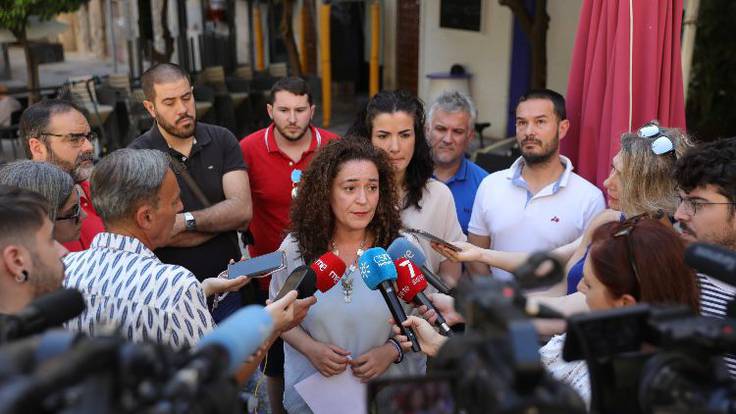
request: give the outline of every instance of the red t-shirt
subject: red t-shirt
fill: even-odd
[[[294,170],[306,170],[309,162],[317,149],[333,139],[339,138],[336,134],[310,125],[312,136],[312,142],[299,161],[294,162],[278,148],[274,134],[274,126],[272,123],[269,127],[255,132],[242,139],[240,145],[244,161],[248,164],[248,169],[253,209],[253,215],[249,225],[256,244],[248,246],[250,256],[254,257],[277,250],[285,236],[285,231],[289,224],[289,211],[292,200],[292,174]],[[263,278],[258,281],[261,288],[267,290],[271,278]]]
[[[91,201],[89,180],[78,183],[82,191],[79,197],[80,206],[86,214],[86,218],[82,222],[79,240],[67,242],[63,244],[65,248],[71,252],[81,251],[88,249],[94,237],[99,233],[105,231],[104,225],[101,219],[98,215]]]

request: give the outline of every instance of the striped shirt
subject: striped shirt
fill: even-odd
[[[700,299],[701,315],[711,317],[722,319],[726,317],[728,303],[736,297],[736,288],[727,284],[723,283],[712,277],[702,274],[697,274],[698,282],[701,294]],[[736,378],[736,354],[728,353],[724,358],[727,367],[732,378]]]
[[[204,334],[213,329],[214,323],[207,308],[203,290],[195,276],[183,266],[164,264],[145,246],[136,238],[105,232],[96,235],[88,250],[68,254],[64,259],[66,267],[64,286],[77,289],[83,294],[87,307],[81,315],[67,323],[67,328],[93,336],[107,325],[117,326],[122,335],[135,342],[152,341],[178,349],[195,345]]]

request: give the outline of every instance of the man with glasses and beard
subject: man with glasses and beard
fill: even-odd
[[[18,312],[36,298],[59,289],[64,278],[64,266],[62,259],[68,251],[53,238],[54,226],[48,215],[48,201],[38,193],[12,186],[0,185],[0,314],[12,314]]]
[[[132,149],[157,149],[169,155],[181,193],[183,211],[177,214],[171,237],[165,246],[156,249],[155,253],[165,264],[176,264],[187,268],[200,280],[217,275],[232,260],[240,260],[241,256],[236,231],[246,228],[251,218],[251,201],[248,174],[234,134],[224,128],[196,121],[195,99],[188,74],[176,64],[164,63],[153,66],[142,75],[141,82],[146,99],[143,104],[155,121],[153,127],[130,144]]]
[[[289,210],[303,172],[307,167],[309,162],[318,149],[338,136],[330,132],[311,125],[315,110],[310,89],[306,81],[296,76],[279,79],[272,87],[267,111],[273,122],[268,127],[255,132],[242,139],[240,145],[243,157],[248,166],[254,207],[249,229],[254,238],[248,245],[250,257],[254,257],[272,252],[278,249],[285,236],[285,230],[289,225]],[[283,372],[283,344],[279,338],[270,349],[265,370],[272,413],[283,413],[282,397],[284,385]],[[263,304],[268,297],[270,277],[258,279],[258,300]]]
[[[89,179],[93,168],[93,146],[91,141],[96,138],[81,108],[69,101],[52,99],[42,101],[30,106],[22,113],[19,123],[19,136],[23,143],[27,156],[34,161],[44,161],[52,163],[71,175],[75,182],[80,205],[86,215],[82,220],[79,240],[63,243],[69,251],[79,251],[87,249],[95,235],[104,231],[104,227],[91,202]]]
[[[718,245],[736,252],[736,163],[736,138],[728,138],[700,145],[688,151],[676,164],[674,174],[681,202],[675,214],[682,238],[688,243],[703,242]],[[726,317],[728,303],[736,298],[736,287],[729,285],[707,275],[698,274],[698,280],[701,292],[700,306],[702,315],[720,318]],[[730,354],[724,359],[732,378],[736,378],[736,355]]]
[[[559,141],[565,137],[570,124],[566,117],[564,98],[558,92],[546,90],[531,90],[521,97],[516,108],[516,138],[522,154],[509,169],[496,172],[487,177],[481,182],[476,195],[468,228],[468,241],[480,247],[504,251],[530,252],[540,250],[548,251],[579,238],[592,219],[604,209],[604,199],[601,191],[589,182],[572,172],[573,166],[570,160],[559,153]],[[472,274],[489,274],[489,266],[481,263],[471,263],[469,269]],[[565,281],[541,293],[548,295],[561,295],[565,293]],[[500,278],[511,278],[509,273],[493,268],[493,275]]]

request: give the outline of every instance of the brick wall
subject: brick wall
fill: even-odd
[[[398,0],[396,36],[396,60],[397,88],[408,90],[417,95],[418,71],[419,36],[420,14],[420,0]]]

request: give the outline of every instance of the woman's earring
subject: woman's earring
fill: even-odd
[[[15,279],[18,283],[23,283],[27,282],[29,276],[27,271],[26,270],[22,270],[20,275],[17,275]]]

